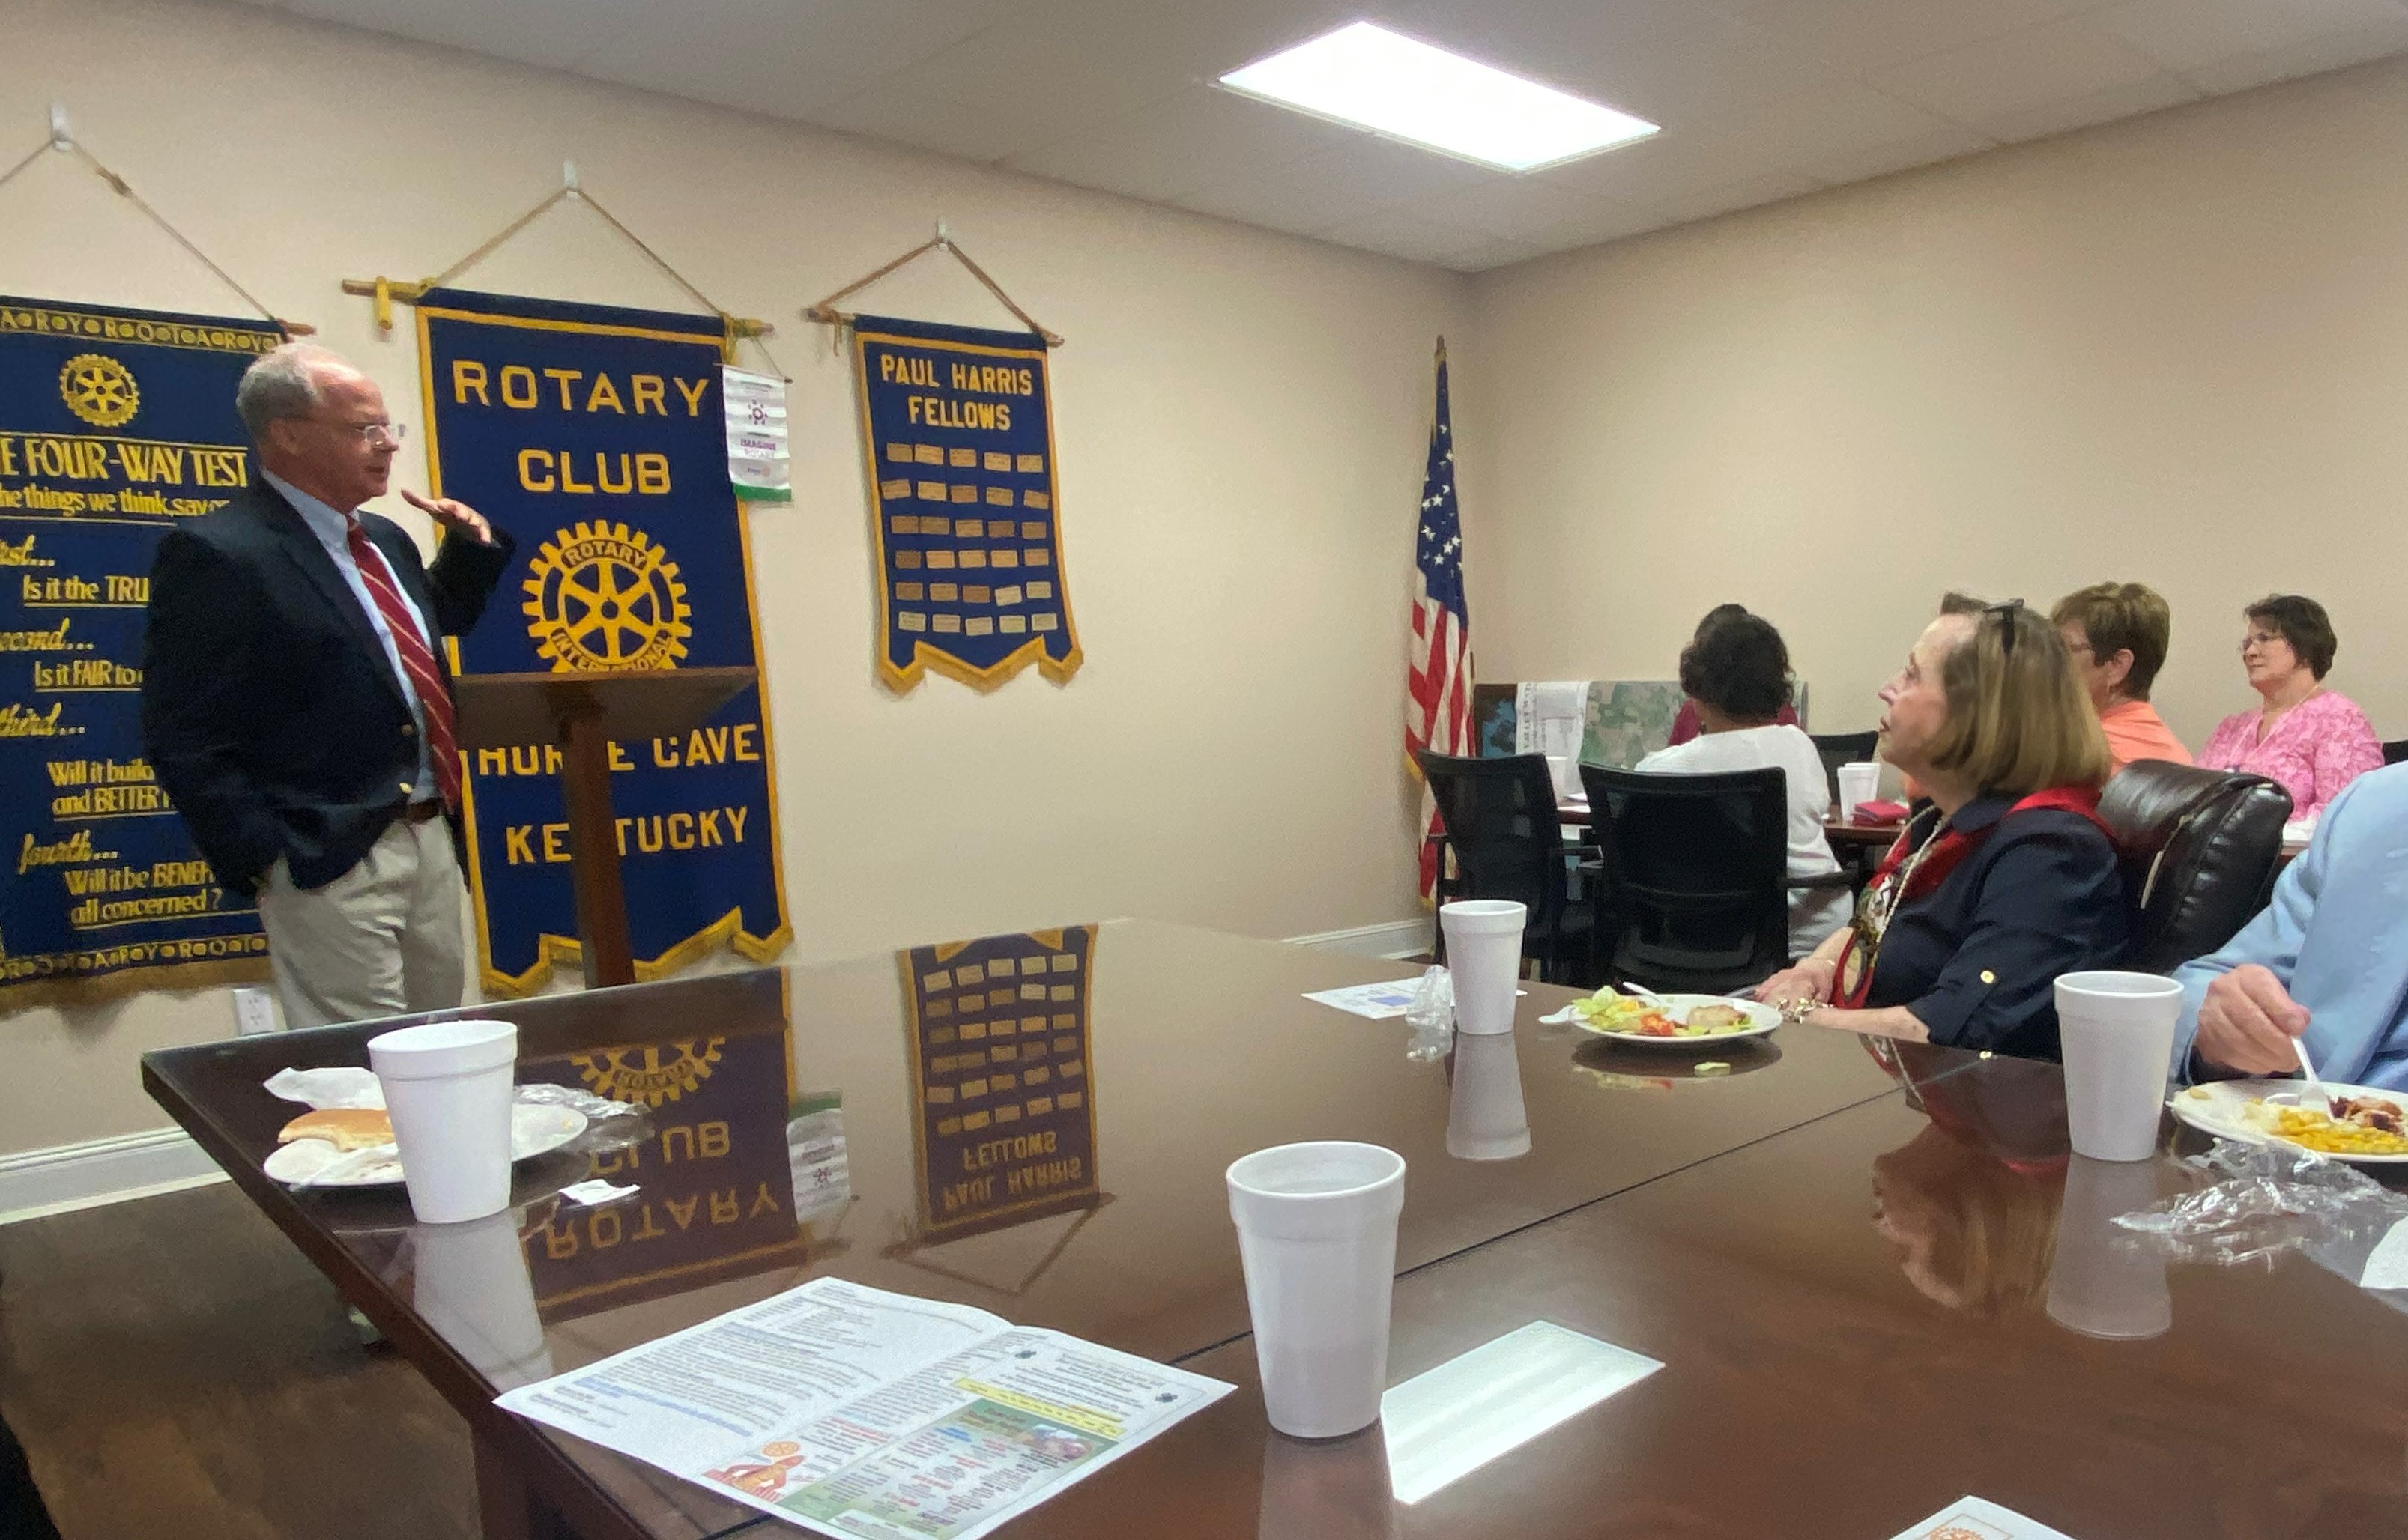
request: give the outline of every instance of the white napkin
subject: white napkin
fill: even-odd
[[[598,1178],[575,1183],[559,1190],[561,1196],[580,1205],[595,1205],[610,1202],[632,1195],[639,1191],[639,1185],[617,1187]]]
[[[371,1070],[358,1067],[329,1067],[308,1070],[284,1069],[264,1083],[265,1088],[278,1097],[319,1109],[350,1108],[384,1108],[385,1103],[381,1086]]]
[[[2371,1290],[2408,1290],[2408,1219],[2394,1224],[2369,1255],[2360,1279],[2361,1287]]]

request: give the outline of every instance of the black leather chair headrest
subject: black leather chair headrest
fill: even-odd
[[[2141,760],[2128,765],[2105,787],[2098,812],[2115,836],[2127,890],[2138,914],[2136,943],[2128,966],[2160,973],[2221,948],[2268,900],[2279,858],[2283,828],[2291,812],[2291,800],[2279,785],[2264,777]]]

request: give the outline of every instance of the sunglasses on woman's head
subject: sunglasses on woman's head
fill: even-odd
[[[1980,613],[1984,620],[1996,616],[2001,620],[2001,648],[2003,656],[2012,656],[2017,631],[2017,615],[2025,606],[2024,600],[2018,599],[1985,606]]]

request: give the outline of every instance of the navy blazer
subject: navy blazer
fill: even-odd
[[[2116,850],[2100,828],[2076,812],[2037,808],[2009,815],[2015,798],[1985,795],[1958,809],[1951,827],[1965,833],[1988,832],[1932,891],[1897,908],[1877,954],[1866,1006],[1905,1005],[1924,1024],[1933,1044],[2051,1060],[2060,1056],[2053,982],[2060,973],[2117,966],[2131,943],[2132,915],[2122,890]]]
[[[297,510],[262,482],[214,512],[169,530],[157,548],[150,580],[142,695],[142,734],[155,775],[225,887],[253,892],[280,856],[297,887],[321,888],[352,867],[402,811],[418,760],[415,721],[380,637],[341,573]],[[514,542],[497,529],[493,546],[446,535],[431,570],[423,565],[413,539],[392,520],[364,510],[358,517],[420,613],[430,639],[464,633],[474,625],[509,561]],[[432,649],[449,684],[446,649]],[[456,849],[463,836],[456,814],[450,820]]]

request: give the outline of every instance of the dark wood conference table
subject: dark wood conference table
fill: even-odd
[[[521,1079],[598,1085],[655,1104],[612,1150],[606,1119],[569,1149],[522,1164],[500,1273],[460,1266],[448,1227],[414,1226],[399,1191],[289,1192],[259,1170],[292,1108],[260,1088],[278,1068],[365,1063],[365,1040],[394,1021],[203,1045],[146,1057],[145,1085],[470,1425],[488,1535],[682,1540],[788,1527],[653,1468],[494,1409],[491,1397],[824,1276],[968,1304],[1237,1382],[1233,1394],[1001,1532],[1004,1535],[1889,1534],[1969,1490],[2025,1509],[2079,1537],[2288,1533],[2398,1512],[2408,1418],[2398,1393],[2408,1319],[2297,1256],[2271,1271],[2172,1270],[2173,1327],[2152,1343],[2096,1343],[2040,1314],[2067,1176],[2056,1069],[1797,1029],[1708,1054],[1729,1072],[1696,1077],[1696,1052],[1615,1048],[1536,1020],[1574,992],[1528,983],[1515,1038],[1534,1148],[1519,1161],[1469,1163],[1444,1153],[1448,1065],[1410,1059],[1405,1023],[1362,1020],[1301,998],[1302,991],[1409,975],[1411,966],[1140,920],[1097,925],[1088,968],[1096,1192],[1067,1208],[944,1232],[937,1146],[914,1084],[910,954],[642,985],[476,1008],[521,1026]],[[1308,1136],[1374,1140],[1406,1156],[1392,1380],[1541,1318],[1663,1360],[1667,1369],[1412,1506],[1390,1502],[1378,1433],[1307,1447],[1268,1433],[1255,1387],[1243,1290],[1221,1171],[1245,1150]],[[556,1189],[593,1173],[644,1191],[599,1210],[561,1207]]]

